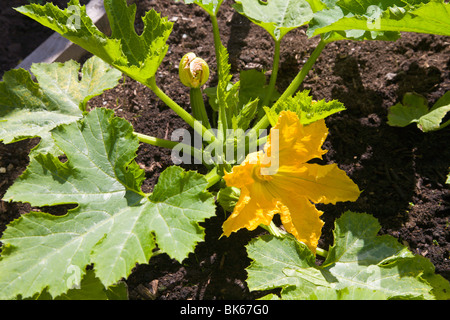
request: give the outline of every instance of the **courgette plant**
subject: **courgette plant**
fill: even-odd
[[[162,252],[181,262],[205,237],[201,222],[215,215],[215,198],[230,214],[223,226],[225,237],[242,228],[252,230],[261,225],[268,231],[267,235],[251,240],[246,249],[253,262],[247,269],[249,290],[281,289],[280,294],[266,296],[272,299],[449,299],[450,284],[436,273],[430,260],[413,254],[391,236],[376,236],[380,226],[368,213],[345,212],[335,223],[335,243],[326,250],[317,246],[323,223],[314,204],[357,200],[360,188],[335,164],[321,166],[307,162],[323,155],[322,145],[328,132],[323,118],[346,109],[339,101],[314,101],[307,91],[297,91],[327,43],[342,40],[397,40],[401,31],[450,35],[450,5],[442,1],[387,1],[251,0],[234,1],[235,10],[266,30],[274,41],[272,73],[267,84],[264,73],[254,70],[240,72],[240,81],[233,83],[226,48],[222,45],[217,17],[222,0],[185,0],[202,7],[211,19],[217,65],[218,86],[201,90],[210,69],[195,53],[188,53],[180,61],[180,81],[190,87],[192,115],[159,88],[155,75],[169,48],[168,39],[174,24],[152,9],[143,16],[144,31],[138,35],[134,27],[136,7],[123,0],[105,0],[104,4],[111,27],[110,37],[98,30],[77,0],[71,0],[65,10],[50,3],[25,5],[16,9],[94,54],[78,73],[80,66],[75,62],[33,65],[31,71],[36,78],[36,83],[27,71],[20,69],[6,72],[0,86],[0,140],[7,143],[40,136],[40,144],[32,150],[28,167],[7,191],[3,200],[29,203],[36,207],[72,204],[77,206],[61,216],[40,212],[30,212],[11,222],[3,234],[0,264],[0,299],[47,298],[60,299],[85,297],[97,299],[126,298],[126,290],[120,280],[128,277],[136,263],[147,263],[152,256]],[[104,108],[88,108],[89,99],[116,85],[123,74],[147,86],[202,138],[198,145],[148,136],[135,131],[130,123]],[[145,174],[134,160],[140,142],[174,150],[186,160],[195,158],[210,171],[206,175],[172,166],[163,171],[151,194],[140,190]],[[307,36],[321,38],[315,50],[286,90],[278,94],[276,86],[283,37],[290,31],[308,24]],[[284,228],[276,227],[272,220],[274,214],[280,214]],[[205,91],[212,111],[207,112],[203,98]],[[320,266],[314,261],[317,254],[326,259]],[[269,135],[260,134],[270,127]]]

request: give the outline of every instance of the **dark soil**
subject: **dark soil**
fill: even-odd
[[[348,109],[326,119],[330,132],[324,147],[329,150],[324,159],[324,163],[336,162],[364,191],[356,202],[320,206],[325,224],[320,246],[327,249],[332,243],[332,231],[334,220],[347,210],[370,213],[380,221],[382,234],[389,234],[410,247],[413,252],[429,258],[436,267],[436,271],[450,281],[450,190],[445,181],[450,164],[449,129],[424,134],[414,126],[394,128],[386,124],[388,107],[400,101],[404,93],[413,91],[425,96],[431,105],[450,88],[450,38],[417,34],[403,34],[402,38],[394,42],[360,42],[340,41],[327,46],[303,84],[303,89],[309,89],[315,99],[339,99]],[[164,254],[151,258],[148,264],[138,265],[127,280],[130,299],[256,299],[262,294],[248,291],[245,268],[250,264],[244,247],[250,239],[262,233],[261,229],[251,232],[242,230],[230,236],[221,238],[221,225],[227,215],[219,208],[216,216],[205,222],[206,238],[181,264]],[[210,19],[198,6],[189,6],[168,0],[142,0],[137,2],[139,16],[153,7],[174,22],[174,29],[169,39],[170,49],[158,72],[157,83],[171,97],[190,112],[188,92],[179,82],[177,68],[180,58],[190,50],[207,60],[214,75],[215,59]],[[169,138],[173,129],[188,127],[146,87],[130,79],[125,79],[119,86],[92,100],[90,107],[108,107],[132,123],[136,131],[163,138]],[[233,73],[237,75],[240,70],[252,68],[270,71],[273,42],[266,32],[232,10],[230,0],[225,0],[218,16],[224,45],[228,48]],[[0,36],[0,74],[14,66],[51,33],[46,29],[12,11],[9,7],[27,4],[27,0],[14,0],[0,3],[0,18],[2,29]],[[282,92],[304,63],[318,42],[317,38],[307,39],[303,27],[291,32],[283,39],[278,91]],[[38,142],[34,139],[7,145],[0,144],[0,167],[6,168],[6,173],[1,173],[0,196],[4,194],[15,178],[23,172],[28,162],[28,150]],[[169,151],[143,144],[138,152],[137,162],[145,169],[147,178],[142,189],[149,193],[162,171],[171,164]],[[4,230],[5,224],[32,208],[25,204],[0,202],[0,231]],[[216,85],[216,79],[213,75],[207,85]],[[137,18],[136,29],[142,30],[142,22]],[[185,167],[202,171],[201,167]]]

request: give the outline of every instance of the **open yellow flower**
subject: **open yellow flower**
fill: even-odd
[[[323,119],[306,126],[301,124],[296,113],[289,111],[282,111],[279,116],[278,123],[272,128],[263,152],[261,151],[249,154],[244,161],[238,166],[233,167],[232,172],[225,174],[224,178],[228,186],[240,188],[241,192],[239,200],[230,216],[223,224],[223,231],[226,236],[242,228],[253,230],[261,224],[269,225],[274,215],[278,213],[285,228],[289,232],[315,252],[321,233],[323,222],[320,218],[322,212],[316,209],[314,203],[335,203],[339,201],[355,201],[361,192],[358,187],[336,164],[326,165],[311,164],[306,162],[314,158],[321,158],[326,151],[322,149],[322,145],[326,138],[328,130]],[[272,165],[271,161],[277,161],[278,170],[271,172],[268,168]]]

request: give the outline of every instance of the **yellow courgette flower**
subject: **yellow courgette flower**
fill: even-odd
[[[249,154],[242,164],[234,167],[230,173],[226,173],[224,178],[228,186],[234,186],[241,190],[240,198],[229,218],[223,223],[223,231],[226,236],[242,228],[253,230],[261,224],[269,225],[275,213],[279,213],[285,229],[315,252],[324,222],[320,218],[322,212],[316,209],[314,203],[335,203],[339,201],[355,201],[361,192],[358,187],[336,164],[324,165],[312,164],[306,162],[314,158],[321,158],[326,151],[320,148],[328,135],[328,130],[323,119],[305,126],[301,124],[296,113],[289,111],[281,111],[278,122],[271,130],[264,151],[260,151]],[[269,174],[262,174],[262,169],[267,171],[271,164],[269,159],[278,161],[278,170]],[[271,141],[274,134],[277,129],[278,139]],[[278,148],[271,145],[278,140]]]

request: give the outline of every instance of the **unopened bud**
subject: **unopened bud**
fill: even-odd
[[[196,56],[194,53],[190,52],[183,56],[180,62],[179,69],[179,73],[180,81],[186,86],[192,88],[197,88],[203,85],[208,80],[209,76],[209,68],[206,62],[202,59]]]

